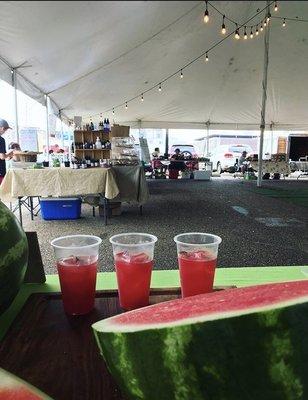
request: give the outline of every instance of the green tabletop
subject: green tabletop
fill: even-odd
[[[216,271],[214,284],[217,286],[233,285],[240,286],[246,286],[271,282],[278,282],[296,280],[307,279],[308,275],[308,266],[293,266],[289,267],[257,267],[235,268],[218,268]],[[60,290],[58,275],[47,275],[45,284],[24,284],[10,307],[5,313],[0,316],[0,340],[3,338],[9,327],[27,299],[32,293],[43,292],[59,292]],[[152,288],[170,288],[179,286],[179,279],[178,270],[163,270],[158,271],[153,271],[151,285]],[[97,281],[97,290],[117,289],[116,278],[114,271],[109,273],[99,273]]]

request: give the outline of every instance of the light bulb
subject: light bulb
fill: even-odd
[[[205,62],[208,62],[209,61],[208,52],[206,52],[205,58]]]
[[[265,21],[264,19],[263,26],[266,27],[267,23],[266,19]]]
[[[251,28],[250,36],[251,40],[253,37],[253,33]]]
[[[182,69],[180,73],[180,78],[183,79],[183,74]]]
[[[226,33],[226,27],[224,22],[225,20],[225,15],[223,15],[223,19],[222,24],[221,32],[224,36]]]
[[[256,28],[256,32],[255,33],[257,37],[259,35],[258,26]]]
[[[286,21],[284,17],[282,25],[284,28],[286,25]]]
[[[235,39],[238,40],[240,39],[240,36],[239,31],[240,30],[236,29],[235,34]]]
[[[114,116],[115,112],[114,107],[112,110],[112,113]]]
[[[274,10],[276,13],[278,10],[278,5],[277,1],[275,1]]]
[[[125,104],[125,108],[127,111],[128,108],[127,101]]]
[[[263,27],[261,23],[260,30],[262,32],[264,28]]]
[[[271,16],[269,13],[266,19],[266,22],[269,23],[270,22],[270,18]]]
[[[247,37],[246,27],[245,25],[244,34],[244,39],[246,40],[248,36]]]
[[[161,84],[160,82],[158,89],[159,92],[163,91],[162,90]]]
[[[144,100],[143,93],[141,96],[141,102],[145,101]]]
[[[204,2],[206,3],[206,9],[204,15],[204,23],[208,23],[209,19],[208,5],[208,1]]]

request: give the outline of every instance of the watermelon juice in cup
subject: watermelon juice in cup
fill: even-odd
[[[179,267],[181,286],[182,297],[186,297],[213,291],[213,285],[215,270],[217,262],[218,247],[222,239],[218,236],[206,233],[184,233],[174,237],[177,246],[177,250]]]
[[[125,310],[131,310],[149,305],[149,299],[150,285],[154,254],[154,247],[157,240],[157,236],[143,233],[126,233],[113,236],[109,240],[112,243],[117,280],[120,306]]]
[[[97,269],[98,264],[99,246],[102,240],[98,237],[89,235],[69,235],[71,236],[60,237],[55,239],[50,243],[53,247],[57,261],[57,266],[59,277],[64,308],[66,313],[72,315],[81,315],[86,314],[92,310],[94,306]]]

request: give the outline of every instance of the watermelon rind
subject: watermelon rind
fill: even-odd
[[[1,397],[3,392],[7,395],[12,396],[8,399],[18,400],[18,394],[19,390],[23,390],[21,398],[24,399],[28,398],[32,400],[52,400],[52,398],[48,396],[33,386],[29,384],[25,381],[16,376],[1,368],[0,369],[0,400],[9,400]],[[24,396],[28,395],[28,397]]]
[[[124,394],[131,399],[156,400],[308,400],[308,291],[306,296],[302,296],[268,306],[241,310],[185,319],[180,321],[155,324],[126,326],[117,324],[115,316],[98,322],[93,325],[94,332],[101,354],[104,358],[109,369]],[[157,306],[151,306],[146,308],[155,312]]]
[[[6,310],[14,299],[18,292],[23,281],[27,266],[28,258],[28,243],[26,235],[17,219],[14,215],[4,204],[0,202],[0,314]]]

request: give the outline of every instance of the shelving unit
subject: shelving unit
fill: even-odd
[[[89,130],[74,130],[74,140],[73,145],[74,147],[73,152],[76,158],[80,159],[84,159],[86,157],[90,157],[93,159],[110,159],[110,149],[82,149],[76,148],[76,143],[80,143],[91,142],[95,143],[98,136],[102,142],[106,142],[104,141],[110,140],[110,132],[105,132],[101,130],[87,131]]]

